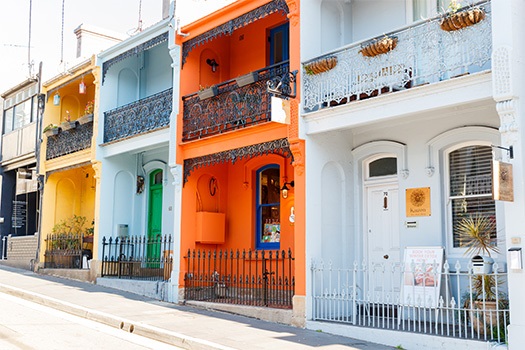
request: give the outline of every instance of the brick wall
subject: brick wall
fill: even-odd
[[[32,265],[33,265],[37,255],[38,243],[38,235],[33,235],[31,236],[20,236],[16,237],[8,236],[7,243],[7,264],[11,266],[23,268],[27,269],[31,269]]]

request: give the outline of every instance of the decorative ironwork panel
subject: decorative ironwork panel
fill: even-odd
[[[183,98],[183,130],[182,141],[189,141],[257,124],[271,120],[271,96],[267,91],[267,82],[280,76],[287,75],[289,70],[288,63],[265,68],[254,73],[257,77],[257,81],[239,88],[234,79],[218,85],[218,92],[217,96],[201,100],[197,94],[190,95]]]
[[[87,122],[89,123],[77,125],[76,128],[62,131],[56,135],[47,138],[46,161],[52,159],[89,148],[91,147],[91,141],[93,133],[93,122]]]
[[[220,152],[199,157],[184,160],[184,183],[187,181],[192,171],[205,166],[210,166],[226,162],[230,162],[233,164],[238,160],[253,157],[271,154],[280,154],[287,158],[291,158],[293,162],[293,157],[288,140],[285,138],[276,140],[230,150]]]
[[[170,121],[170,116],[172,109],[172,93],[173,89],[170,88],[164,91],[143,99],[131,103],[103,113],[105,117],[104,130],[104,141],[105,143],[122,139],[152,131],[168,126]]]
[[[377,48],[377,43],[386,37],[384,36],[359,45],[353,45],[303,63],[303,104],[306,111],[313,111],[325,107],[362,99],[388,92],[397,91],[415,86],[449,79],[456,76],[490,69],[492,47],[491,30],[491,6],[489,0],[478,5],[486,12],[486,18],[477,24],[459,30],[445,31],[440,28],[442,16],[385,35],[394,40],[395,44],[386,49],[388,52],[371,56],[366,55],[370,50],[366,47],[371,45]],[[334,56],[338,64],[321,72],[315,70],[326,63],[334,61]]]
[[[168,42],[168,32],[165,32],[156,37],[149,40],[136,46],[113,58],[103,62],[102,67],[102,83],[104,83],[105,78],[106,74],[111,66],[124,60],[128,58],[139,54],[144,51],[148,50],[164,42]]]
[[[249,24],[250,23],[276,12],[280,11],[285,17],[289,12],[289,10],[285,0],[274,0],[247,13],[216,27],[209,31],[187,41],[183,43],[182,62],[182,66],[186,61],[186,59],[190,51],[194,49],[194,48],[223,35],[231,35],[233,31]]]

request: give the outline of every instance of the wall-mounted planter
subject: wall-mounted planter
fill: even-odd
[[[329,57],[328,57],[321,59],[315,61],[307,64],[304,67],[306,73],[310,75],[314,75],[329,71],[330,70],[334,68],[337,64],[337,57],[333,56]]]
[[[388,52],[394,50],[397,45],[398,39],[395,37],[385,37],[375,41],[362,47],[360,51],[359,51],[363,56],[368,57],[374,57]]]
[[[212,87],[203,89],[198,92],[198,97],[199,95],[200,100],[204,100],[215,96],[218,94],[218,90],[216,86],[214,86]]]
[[[478,23],[484,19],[486,15],[483,9],[477,8],[470,9],[454,13],[450,13],[445,16],[442,20],[440,24],[441,29],[447,31],[455,31]]]
[[[80,125],[85,124],[93,121],[93,114],[88,114],[81,117],[77,120]]]
[[[61,127],[63,131],[67,130],[74,129],[77,127],[78,123],[77,121],[66,121],[61,123]]]
[[[197,212],[196,223],[196,241],[201,243],[212,244],[223,244],[225,241],[225,213],[207,212]]]
[[[253,83],[258,81],[258,77],[259,77],[257,72],[252,72],[250,73],[236,78],[236,82],[239,87],[245,86]]]
[[[62,128],[56,127],[52,127],[54,128],[49,128],[43,132],[47,137],[56,136],[59,132],[60,134],[61,129]]]

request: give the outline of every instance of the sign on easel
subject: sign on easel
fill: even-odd
[[[434,308],[438,306],[439,299],[441,288],[441,275],[443,264],[444,251],[443,247],[405,247],[404,262],[402,300],[404,305],[430,307]]]

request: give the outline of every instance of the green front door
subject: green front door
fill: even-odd
[[[152,172],[150,176],[149,189],[148,221],[148,240],[147,257],[149,261],[159,261],[161,254],[162,220],[162,193],[163,187],[162,183],[163,175],[163,171],[159,169]]]

